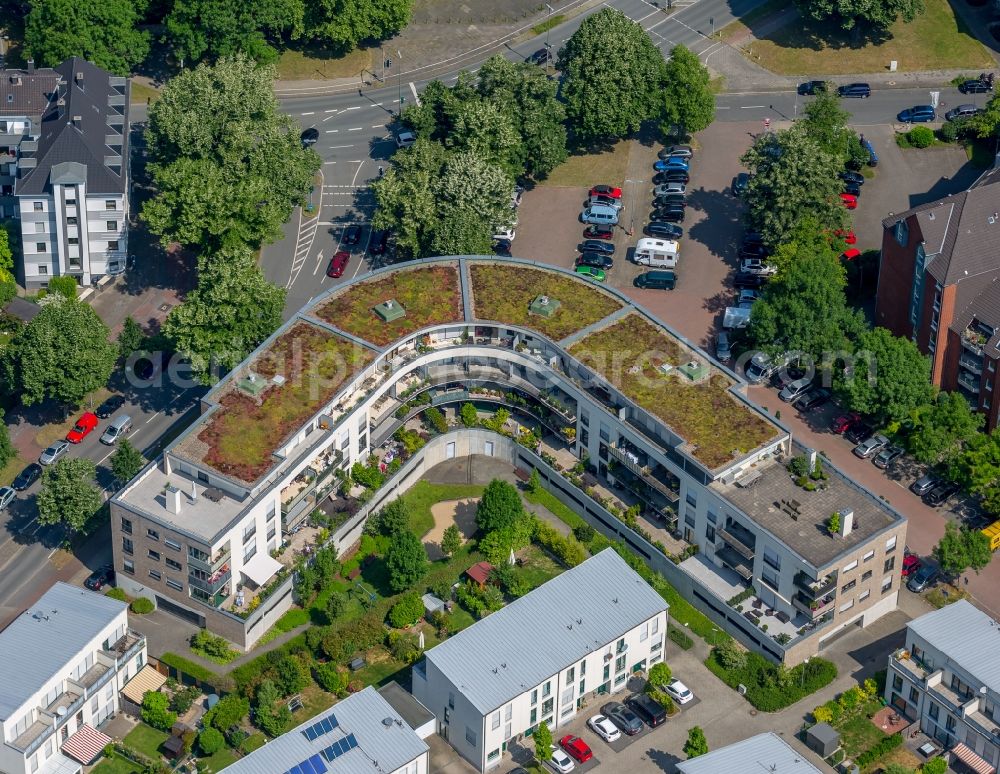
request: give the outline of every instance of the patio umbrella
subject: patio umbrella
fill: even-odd
[[[510,554],[508,560],[508,564],[513,566],[516,562],[516,558],[513,549],[511,548]]]

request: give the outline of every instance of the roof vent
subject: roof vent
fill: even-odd
[[[282,386],[286,381],[286,377],[281,374],[276,374],[271,379],[272,383],[278,386]]]
[[[75,80],[78,85],[82,85],[84,77],[83,73],[81,71],[77,71],[75,75]]]
[[[393,719],[390,717],[385,717],[382,721],[383,726],[387,727],[385,728],[390,728],[393,724]]]
[[[930,220],[934,220],[936,216],[935,215],[933,212],[929,212],[928,215],[928,219]]]

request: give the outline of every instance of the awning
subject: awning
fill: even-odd
[[[258,552],[242,569],[243,575],[252,582],[258,586],[262,586],[278,572],[282,569],[283,565],[278,561],[265,552]]]
[[[107,735],[97,730],[88,724],[84,724],[80,729],[66,740],[62,747],[63,753],[84,764],[89,764],[99,756],[107,745],[112,743],[113,739]]]
[[[977,754],[964,743],[958,743],[950,751],[963,763],[978,774],[995,774],[997,769]]]
[[[166,682],[166,677],[158,672],[152,666],[147,664],[127,683],[122,692],[125,697],[134,704],[141,705],[144,697],[147,692],[159,690]]]

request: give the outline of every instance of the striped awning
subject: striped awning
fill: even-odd
[[[996,774],[996,768],[977,754],[964,743],[957,743],[951,750],[955,757],[971,769],[978,774]]]
[[[166,682],[166,678],[150,665],[147,664],[127,683],[122,692],[125,697],[134,704],[141,705],[144,697],[147,692],[159,690]]]
[[[107,745],[113,742],[112,738],[85,723],[80,729],[66,740],[62,747],[63,753],[84,764],[89,764],[99,756]]]

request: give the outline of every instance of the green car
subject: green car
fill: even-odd
[[[605,282],[606,278],[606,274],[605,271],[599,268],[583,265],[576,267],[575,271],[577,274],[597,282]]]

